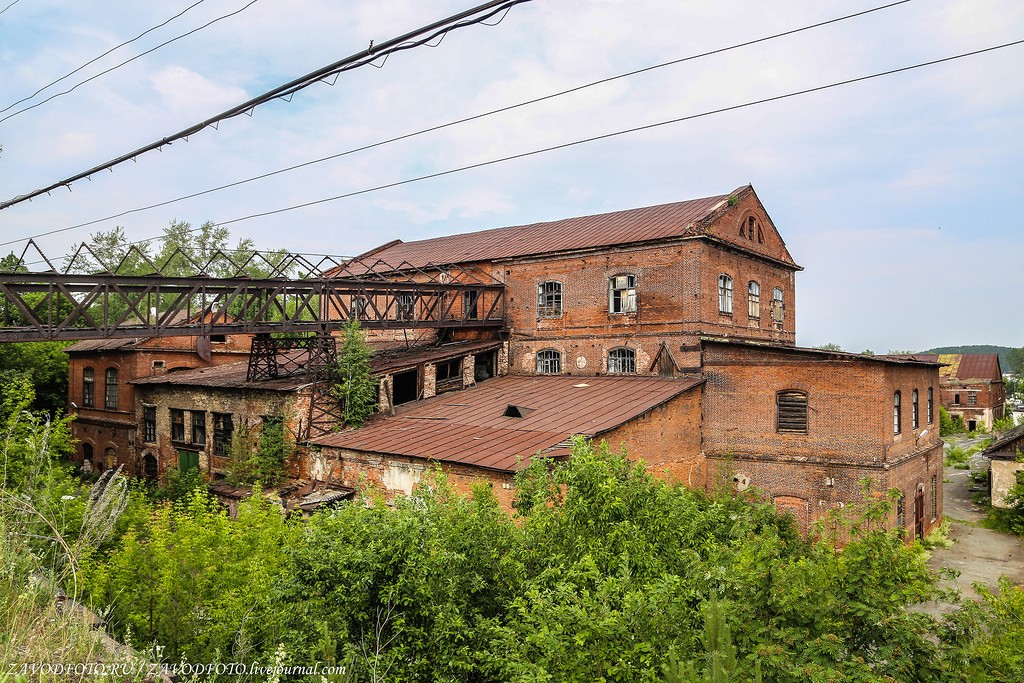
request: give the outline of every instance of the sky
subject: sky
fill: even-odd
[[[250,237],[258,247],[334,255],[356,255],[377,244],[614,211],[721,194],[751,183],[803,271],[797,275],[797,341],[802,347],[836,342],[849,351],[919,350],[951,344],[1024,345],[1024,223],[1019,205],[1024,197],[1024,44],[950,62],[712,115],[262,217],[227,223],[234,239]],[[0,211],[0,252],[21,251],[27,238],[237,181],[635,70],[764,37],[888,4],[883,0],[535,0],[515,7],[495,26],[474,26],[451,33],[438,45],[391,55],[382,68],[364,67],[277,101],[71,186]],[[0,201],[49,185],[193,125],[306,73],[472,6],[464,0],[164,0],[160,2],[19,0],[0,15],[0,110],[194,4],[179,17],[1,114]],[[222,222],[605,134],[733,106],[1024,39],[1024,4],[1017,0],[913,0],[867,15],[655,70],[188,200],[35,239],[48,255],[62,257],[95,232],[121,226],[132,241],[156,237],[171,220]],[[134,60],[30,110],[21,110],[135,56]],[[143,56],[147,50],[241,9],[236,13]]]

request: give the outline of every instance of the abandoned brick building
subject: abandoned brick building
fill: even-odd
[[[991,504],[995,507],[1008,508],[1007,494],[1013,486],[1024,483],[1024,423],[1005,433],[991,444],[982,454],[990,460],[989,469],[989,479]]]
[[[515,472],[536,455],[563,458],[574,435],[602,439],[644,461],[653,472],[692,487],[713,487],[724,479],[737,488],[757,487],[794,515],[803,528],[829,510],[861,499],[860,479],[869,478],[876,492],[895,487],[903,495],[891,520],[912,534],[926,534],[942,517],[941,445],[937,422],[938,364],[932,360],[873,357],[796,348],[795,264],[774,224],[750,185],[724,195],[608,214],[383,245],[345,266],[374,268],[374,276],[471,278],[504,286],[503,328],[402,330],[403,324],[432,314],[414,294],[380,301],[359,294],[324,311],[331,318],[386,315],[395,329],[371,332],[372,343],[380,349],[373,365],[380,378],[380,412],[364,427],[310,439],[313,446],[295,465],[301,475],[350,487],[374,481],[392,494],[408,493],[427,468],[439,464],[462,491],[480,482],[490,484],[506,506],[512,501]],[[170,410],[201,401],[207,448],[212,448],[211,420],[229,405],[215,396],[235,392],[231,413],[256,418],[272,408],[247,394],[256,387],[200,388],[197,377],[224,371],[212,369],[136,381],[137,401],[135,424],[144,425],[147,405],[158,405],[155,437],[156,456],[173,462],[175,442],[163,429],[188,437],[189,413],[175,425]],[[469,318],[494,315],[496,303],[484,292],[468,291],[446,303]],[[211,476],[218,461],[207,458],[204,472]],[[302,390],[297,384],[289,390],[293,406]]]
[[[1005,414],[1005,389],[998,354],[942,354],[926,358],[943,365],[940,369],[940,401],[951,415],[960,417],[969,431],[974,431],[980,424],[990,431],[995,421],[1003,418]]]

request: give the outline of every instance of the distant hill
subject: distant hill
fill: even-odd
[[[994,345],[964,345],[958,346],[937,347],[921,353],[934,353],[938,354],[947,353],[973,354],[990,353],[996,353],[999,355],[1000,365],[1004,373],[1009,371],[1009,365],[1006,354],[1011,350],[1011,347],[998,346]]]

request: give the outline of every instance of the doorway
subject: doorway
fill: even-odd
[[[418,384],[418,371],[414,369],[405,372],[397,373],[392,377],[392,393],[393,405],[399,405],[414,401],[418,398],[419,393]]]

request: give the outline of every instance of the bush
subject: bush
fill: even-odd
[[[966,430],[961,416],[951,416],[949,412],[942,406],[939,407],[940,421],[940,436],[950,436],[955,434],[964,433]]]

